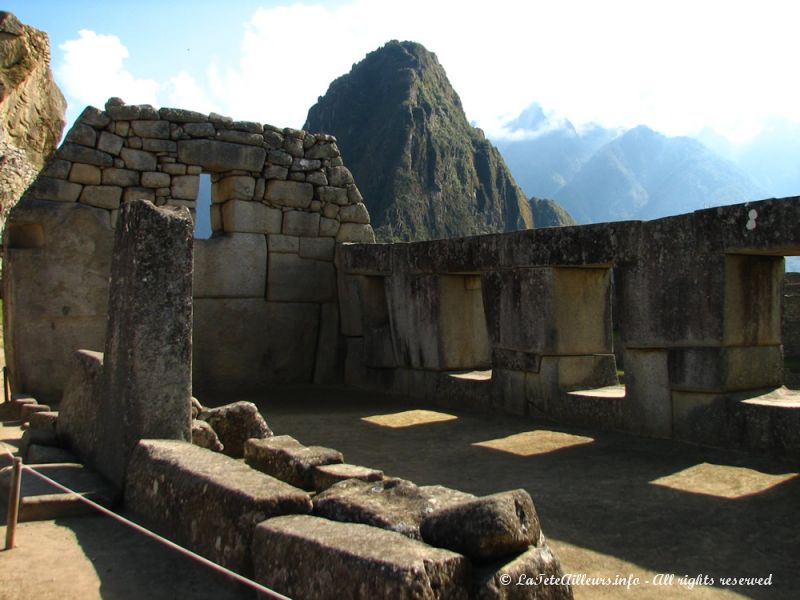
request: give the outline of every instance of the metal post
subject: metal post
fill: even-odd
[[[3,376],[4,396],[4,400],[7,404],[10,400],[10,390],[8,378],[8,367],[3,365]]]
[[[16,528],[18,517],[20,498],[22,459],[15,456],[13,463],[13,470],[12,483],[9,492],[6,539],[5,549],[10,551],[14,546]]]

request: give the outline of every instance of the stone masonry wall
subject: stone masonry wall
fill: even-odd
[[[196,240],[194,263],[194,387],[201,389],[254,388],[271,381],[326,381],[335,377],[338,317],[333,258],[336,242],[374,242],[369,213],[332,136],[171,108],[157,109],[148,105],[130,106],[112,97],[103,110],[87,107],[10,217],[6,237],[8,271],[6,281],[7,358],[16,390],[56,399],[67,378],[63,368],[76,348],[101,349],[104,338],[111,240],[121,205],[132,199],[147,199],[158,205],[186,206],[194,215],[201,173],[209,174],[212,182],[211,209],[212,239]]]

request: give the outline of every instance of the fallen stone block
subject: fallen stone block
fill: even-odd
[[[197,446],[217,452],[223,451],[224,447],[217,435],[209,423],[198,419],[192,419],[191,442]]]
[[[24,431],[20,440],[19,451],[19,455],[27,464],[28,458],[28,451],[31,445],[35,444],[47,446],[59,446],[59,440],[55,432],[43,430],[28,429]]]
[[[539,520],[530,495],[525,490],[519,489],[457,503],[443,508],[426,516],[419,525],[422,539],[430,544],[459,552],[478,560],[492,560],[520,552],[537,541],[541,532]]]
[[[59,413],[56,411],[40,411],[32,414],[29,419],[30,429],[56,431],[57,422]]]
[[[23,422],[29,422],[32,415],[39,412],[51,412],[49,405],[35,404],[30,403],[22,406],[20,412],[20,420]]]
[[[255,525],[268,518],[289,514],[307,513],[312,509],[309,494],[253,469],[241,462],[185,442],[170,440],[142,440],[135,449],[128,467],[125,491],[125,505],[144,522],[166,536],[222,565],[244,574],[252,573],[251,542]]]
[[[281,443],[274,444],[268,439],[250,439],[245,442],[244,451],[245,462],[253,468],[273,476],[292,485],[305,489],[314,489],[314,471],[316,466],[343,463],[343,457],[341,453],[333,449],[317,446],[307,447],[299,444]]]
[[[386,598],[397,600],[467,599],[469,591],[470,562],[458,554],[428,546],[395,533],[359,524],[333,522],[311,516],[289,516],[271,519],[257,526],[253,544],[253,559],[257,581],[293,598],[322,600],[347,598],[352,600]]]
[[[198,415],[198,419],[208,422],[217,435],[224,448],[224,453],[235,458],[240,458],[244,456],[244,445],[246,440],[253,438],[260,439],[274,436],[272,432],[254,404],[250,402],[240,401],[234,403],[206,410]]]
[[[37,405],[38,403],[36,399],[30,396],[24,395],[19,395],[21,396],[16,396],[12,399],[11,403],[13,407],[13,413],[16,419],[19,420],[21,416],[21,412],[23,407],[27,405]]]
[[[314,514],[336,521],[361,523],[397,532],[413,539],[421,539],[420,524],[425,516],[439,509],[461,501],[475,499],[473,495],[440,486],[418,486],[409,481],[395,478],[374,482],[368,482],[352,479],[335,484],[314,498]]]
[[[473,586],[471,599],[480,600],[573,600],[573,592],[570,585],[560,580],[564,575],[560,562],[547,545],[541,542],[538,547],[530,547],[522,553],[506,561],[476,568],[473,572]]]
[[[316,466],[313,471],[313,475],[314,489],[318,492],[324,491],[335,484],[348,479],[355,479],[367,482],[381,481],[384,475],[383,471],[366,467],[344,463],[339,464],[333,464]]]
[[[49,446],[38,444],[32,444],[28,447],[26,464],[47,464],[62,463],[79,464],[80,462],[76,456],[64,448],[53,446]]]

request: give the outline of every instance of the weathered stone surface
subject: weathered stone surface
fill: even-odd
[[[329,237],[334,238],[337,236],[340,226],[339,220],[322,217],[320,221],[319,233],[320,237]]]
[[[309,303],[265,302],[262,298],[210,299],[194,300],[194,321],[193,388],[197,394],[261,390],[275,382],[308,382],[312,377],[319,325],[319,306]],[[225,339],[236,340],[236,344],[220,344]]]
[[[363,203],[358,203],[345,206],[342,206],[338,212],[340,219],[343,223],[348,223],[369,224],[370,220],[369,214],[366,207]]]
[[[32,199],[67,202],[75,202],[78,198],[82,190],[82,185],[62,180],[44,176],[40,176],[29,188],[28,194]]]
[[[57,436],[53,431],[45,430],[26,429],[23,433],[20,439],[19,448],[19,455],[24,462],[28,462],[28,452],[31,447],[35,445],[54,447],[59,447],[59,440]]]
[[[178,142],[178,160],[183,163],[200,166],[211,171],[219,172],[237,169],[248,171],[261,171],[266,157],[266,150],[255,146],[249,146],[214,140],[186,140]]]
[[[299,252],[300,242],[300,237],[277,234],[268,236],[268,251],[271,253],[283,253],[296,254]]]
[[[145,121],[139,120],[134,120],[130,122],[134,135],[146,138],[152,138],[169,139],[170,135],[170,125],[169,121],[163,120],[149,120]]]
[[[20,420],[24,423],[29,422],[32,415],[39,412],[49,412],[51,409],[49,405],[35,404],[27,404],[23,406],[20,411]]]
[[[286,181],[274,179],[267,181],[265,199],[269,202],[286,207],[307,209],[310,205],[313,198],[314,189],[312,184],[301,182]]]
[[[419,526],[425,516],[454,503],[474,499],[473,495],[439,486],[417,486],[409,481],[393,478],[375,482],[368,482],[356,480],[347,480],[336,484],[314,497],[314,514],[337,521],[361,523],[398,532],[413,539],[421,539]]]
[[[426,516],[419,525],[422,539],[430,544],[456,551],[478,560],[492,560],[520,552],[537,541],[541,532],[539,519],[529,494],[524,490],[518,489],[469,500],[445,507]]]
[[[171,122],[182,123],[200,123],[212,120],[211,115],[207,115],[194,111],[177,108],[170,108],[167,107],[159,109],[158,114],[160,118]]]
[[[76,183],[91,185],[99,185],[101,182],[101,170],[96,166],[79,163],[73,164],[69,174],[69,180]]]
[[[119,154],[122,148],[124,140],[123,138],[117,135],[105,131],[100,134],[97,144],[97,149],[103,151],[115,156]]]
[[[253,557],[256,581],[294,598],[373,600],[377,598],[420,600],[468,598],[470,564],[464,557],[410,540],[396,533],[379,530],[365,525],[337,523],[310,516],[287,516],[268,520],[256,528],[253,544]]]
[[[80,123],[76,123],[70,130],[64,138],[66,142],[73,143],[89,147],[94,148],[97,141],[97,133],[93,127]]]
[[[281,232],[282,226],[282,213],[280,209],[271,208],[259,202],[254,202],[238,200],[231,200],[224,203],[222,207],[223,227],[226,232],[242,232],[276,234]]]
[[[216,562],[244,574],[250,574],[252,570],[250,548],[255,525],[266,518],[293,513],[307,513],[310,509],[310,500],[307,494],[224,455],[206,450],[185,442],[162,440],[142,440],[135,449],[129,465],[125,493],[125,507],[159,532]]]
[[[183,131],[191,137],[210,137],[215,135],[216,131],[215,127],[211,123],[205,122],[203,123],[192,122],[183,124]]]
[[[299,444],[273,444],[270,439],[250,439],[245,442],[244,451],[245,462],[250,466],[255,469],[268,474],[297,487],[310,490],[314,489],[314,471],[316,466],[343,463],[343,457],[341,453],[333,449],[317,446],[306,447]]]
[[[171,197],[177,199],[196,200],[198,195],[199,187],[199,176],[193,175],[182,175],[178,176],[173,176],[171,180]]]
[[[113,168],[103,170],[102,175],[102,181],[103,185],[127,186],[138,186],[140,181],[140,173],[137,171],[125,169]]]
[[[108,210],[119,208],[122,194],[122,188],[115,186],[100,186],[85,186],[79,199],[81,203],[86,204],[100,208],[110,209]]]
[[[288,211],[284,213],[283,218],[282,232],[287,235],[307,237],[317,237],[319,230],[319,224],[320,218],[319,214],[300,211]]]
[[[218,452],[224,451],[224,446],[220,441],[216,433],[212,427],[208,422],[199,419],[193,418],[191,432],[191,442],[199,447]]]
[[[158,208],[145,201],[133,201],[123,206],[116,232],[109,293],[109,316],[104,365],[102,404],[98,412],[101,440],[97,453],[98,469],[114,483],[122,486],[130,454],[141,438],[190,440],[190,427],[192,310],[191,289],[193,224],[187,209]]]
[[[196,240],[194,247],[194,286],[193,293],[195,298],[212,297],[264,297],[266,286],[267,258],[266,242],[263,235],[243,233],[232,233],[205,240]]]
[[[367,482],[373,482],[382,480],[384,476],[383,471],[366,467],[346,463],[315,466],[313,473],[313,477],[314,489],[318,492],[324,491],[336,483],[350,479],[355,479]]]
[[[126,168],[142,171],[153,171],[156,169],[157,161],[155,155],[149,152],[127,148],[123,148],[120,152],[120,157],[124,162]]]
[[[174,153],[177,148],[176,142],[169,140],[154,139],[148,138],[142,138],[142,149],[146,151],[161,153],[159,152],[167,152]]]
[[[502,562],[476,568],[473,572],[472,598],[476,600],[573,600],[572,588],[568,584],[557,582],[564,574],[559,561],[545,542],[541,541],[538,545],[530,548],[507,562]],[[546,578],[550,583],[544,584]]]
[[[327,175],[330,185],[338,187],[345,187],[349,184],[353,184],[354,182],[352,174],[347,167],[341,166],[328,168]]]
[[[169,187],[171,183],[171,177],[165,173],[156,171],[142,172],[141,179],[141,185],[144,187],[154,188]]]
[[[336,157],[340,155],[337,145],[334,143],[319,142],[305,152],[306,158],[315,159],[328,159]]]
[[[253,177],[237,175],[235,176],[224,177],[212,185],[212,197],[215,202],[224,202],[230,200],[253,200],[255,189],[255,180]]]
[[[92,106],[87,106],[79,116],[77,121],[99,129],[107,126],[110,122],[110,117],[104,112]]]
[[[335,241],[330,238],[321,238],[303,237],[299,239],[299,257],[325,261],[332,261],[334,256],[335,246]]]
[[[69,143],[65,143],[58,149],[57,154],[58,158],[69,161],[89,164],[101,167],[110,167],[113,163],[113,158],[110,154],[83,146]]]
[[[344,206],[344,205],[348,204],[347,192],[344,188],[325,185],[316,189],[317,196],[320,201],[326,204],[332,204]]]
[[[375,243],[375,235],[370,225],[350,223],[342,223],[336,235],[337,242]]]
[[[31,444],[28,449],[26,461],[27,464],[74,464],[79,463],[78,458],[73,454],[63,448],[38,444]]]
[[[258,439],[271,437],[273,434],[269,427],[254,404],[250,402],[240,401],[231,404],[209,409],[199,414],[197,418],[207,422],[217,435],[224,447],[223,452],[228,455],[237,458],[244,456],[245,441],[252,438]]]
[[[30,415],[29,421],[31,429],[38,429],[55,431],[56,429],[58,417],[58,411],[40,411]]]
[[[336,288],[335,272],[332,263],[321,261],[301,258],[293,254],[276,254],[270,254],[267,279],[268,283],[267,294],[268,300],[278,302],[328,302],[333,300]]]

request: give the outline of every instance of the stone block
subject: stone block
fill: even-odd
[[[183,131],[191,137],[211,137],[216,134],[216,130],[213,124],[206,122],[204,123],[187,123],[183,125]]]
[[[668,354],[666,350],[650,349],[637,349],[627,348],[624,353],[626,398],[623,406],[625,425],[629,431],[655,437],[668,438],[672,436],[672,392],[669,381]]]
[[[192,444],[216,452],[220,452],[224,449],[224,445],[220,441],[216,433],[209,423],[195,418],[192,419],[191,440]]]
[[[309,382],[312,378],[319,326],[319,306],[307,303],[282,303],[266,302],[261,298],[242,299],[194,299],[194,325],[193,388],[197,394],[239,391],[255,391],[278,382]],[[236,340],[236,344],[220,342],[225,340]]]
[[[69,180],[76,183],[91,185],[99,185],[101,182],[101,170],[96,166],[80,163],[74,163],[69,174]]]
[[[65,142],[72,143],[94,148],[97,140],[97,134],[94,128],[86,124],[76,123],[69,131],[64,138]]]
[[[26,194],[32,198],[37,200],[41,200],[65,202],[73,202],[77,201],[81,193],[83,186],[79,184],[44,176],[39,176],[30,187]]]
[[[271,253],[281,253],[298,254],[300,245],[300,237],[277,234],[267,236],[268,242],[268,251]]]
[[[238,232],[275,234],[280,232],[282,228],[282,213],[279,209],[271,208],[259,202],[236,200],[229,200],[221,206],[224,232]]]
[[[367,482],[373,482],[382,480],[384,475],[382,471],[366,467],[344,463],[336,464],[320,465],[314,468],[313,477],[314,488],[318,493],[324,491],[336,483],[350,479],[354,479]]]
[[[327,186],[328,182],[327,178],[323,170],[313,171],[307,174],[306,181],[315,185],[316,186]]]
[[[187,169],[186,165],[181,164],[177,163],[161,163],[161,170],[165,173],[175,176],[185,176],[187,173]],[[173,187],[175,184],[174,179],[173,181]]]
[[[288,181],[277,179],[269,179],[266,185],[265,199],[269,202],[281,206],[305,209],[309,208],[314,195],[314,188],[311,183]]]
[[[337,305],[333,303],[325,303],[320,306],[320,326],[313,380],[315,384],[329,385],[343,383],[343,376],[345,357],[345,346],[339,330],[339,317]]]
[[[371,225],[351,223],[342,223],[338,230],[336,237],[336,242],[370,243],[375,243],[375,236]]]
[[[115,186],[100,186],[85,186],[81,194],[79,201],[84,204],[110,210],[119,208],[122,194],[122,188]]]
[[[219,438],[224,447],[224,453],[235,458],[245,457],[245,442],[251,438],[258,439],[272,437],[273,433],[261,415],[256,405],[250,402],[240,401],[230,404],[205,410],[198,415],[197,419],[207,422],[212,428]]]
[[[435,511],[425,517],[420,524],[420,532],[423,540],[432,545],[449,549],[480,561],[497,559],[522,552],[539,539],[541,532],[539,519],[530,496],[525,490],[519,489],[464,501]]]
[[[112,155],[118,156],[123,146],[124,138],[106,131],[105,131],[100,134],[98,141],[97,148]]]
[[[296,254],[270,254],[267,281],[267,299],[276,302],[329,302],[335,299],[335,270],[332,263],[300,258]]]
[[[669,350],[669,371],[670,387],[675,390],[706,392],[723,392],[775,387],[782,385],[783,379],[783,354],[781,345],[769,346],[674,348]]]
[[[299,211],[287,211],[283,216],[283,223],[282,232],[287,235],[292,235],[304,237],[317,237],[319,232],[319,224],[320,218],[319,214]]]
[[[231,200],[253,200],[255,189],[255,181],[254,177],[237,175],[225,177],[212,184],[212,198],[214,202],[225,202]]]
[[[335,238],[339,232],[340,224],[338,220],[324,217],[320,218],[319,235],[321,237],[328,237]]]
[[[198,140],[179,141],[177,149],[179,162],[192,165],[196,165],[213,172],[222,172],[236,169],[240,170],[258,172],[263,168],[266,157],[266,151],[259,147],[212,140]]]
[[[27,404],[22,406],[20,412],[20,420],[24,423],[29,422],[32,415],[36,413],[43,412],[50,412],[51,410],[50,406],[36,403],[38,404]]]
[[[346,206],[342,206],[338,212],[340,221],[343,223],[370,224],[370,218],[366,206],[362,203],[350,204]]]
[[[336,143],[322,142],[317,142],[315,145],[306,151],[305,156],[311,159],[331,159],[340,156],[340,154]]]
[[[316,191],[318,199],[324,204],[332,204],[342,206],[348,205],[347,190],[344,188],[329,186],[320,186]]]
[[[96,128],[102,128],[109,124],[110,118],[106,113],[92,106],[87,106],[76,120]]]
[[[176,199],[195,200],[197,199],[199,188],[199,176],[193,175],[181,175],[177,176],[173,176],[171,180],[171,197]],[[178,165],[184,169],[186,168],[182,165]]]
[[[60,146],[56,153],[57,158],[74,162],[94,165],[100,167],[110,167],[113,163],[113,158],[110,154],[84,146],[69,143],[65,143]]]
[[[72,165],[71,161],[62,160],[53,158],[47,162],[41,173],[41,175],[58,179],[67,179]]]
[[[250,439],[245,442],[244,452],[245,462],[253,468],[302,489],[314,490],[314,470],[316,466],[343,463],[343,457],[341,453],[335,450],[319,446],[312,446],[308,447],[300,445],[282,444],[272,445],[270,439]]]
[[[101,442],[97,451],[98,470],[117,485],[122,487],[130,455],[139,440],[146,438],[189,440],[191,424],[190,407],[191,387],[192,317],[192,253],[193,225],[187,209],[159,208],[146,201],[133,201],[122,208],[113,251],[109,292],[109,314],[104,363],[102,402],[98,415]]]
[[[295,171],[313,171],[321,168],[321,161],[305,158],[295,158],[292,163],[290,170]]]
[[[165,152],[174,153],[177,147],[176,142],[169,140],[154,139],[148,138],[142,138],[142,150],[159,153]]]
[[[41,411],[30,415],[29,421],[31,429],[38,429],[56,431],[58,416],[58,411]]]
[[[211,121],[211,115],[207,115],[194,111],[184,109],[164,107],[159,109],[158,114],[159,118],[175,123],[201,123]]]
[[[141,184],[143,187],[154,188],[160,188],[169,187],[171,183],[171,177],[166,173],[154,171],[143,172],[141,176]]]
[[[52,464],[77,464],[80,462],[76,456],[65,449],[57,447],[37,444],[31,444],[28,449],[26,463],[31,465]]]
[[[150,152],[128,148],[123,148],[120,152],[120,156],[124,163],[126,168],[141,171],[155,171],[157,164],[157,160],[155,155]]]
[[[170,139],[170,125],[169,121],[163,120],[149,120],[145,121],[141,120],[133,120],[131,123],[131,127],[135,135],[144,138],[149,138]]]
[[[263,172],[264,178],[267,180],[287,180],[289,169],[283,166],[272,165],[268,165]]]
[[[474,499],[473,495],[439,486],[417,486],[409,481],[393,478],[375,482],[368,482],[357,480],[347,480],[336,484],[314,497],[314,515],[330,519],[335,521],[361,523],[397,532],[413,539],[420,539],[420,524],[424,517],[434,511],[459,502]]]
[[[325,261],[333,261],[335,248],[335,240],[328,238],[301,237],[299,243],[299,257]]]
[[[129,187],[124,189],[123,196],[123,203],[127,203],[134,200],[146,200],[154,203],[156,197],[154,189],[139,187]]]
[[[531,599],[554,600],[574,600],[573,592],[569,583],[562,583],[563,572],[560,562],[545,542],[531,547],[524,552],[512,558],[489,565],[479,566],[473,571],[472,599],[477,600],[520,600]],[[545,585],[545,581],[553,582]]]
[[[24,389],[44,402],[58,402],[70,375],[74,351],[79,348],[103,349],[107,317],[108,283],[113,240],[109,211],[75,203],[44,203],[27,199],[14,208],[7,225],[7,248],[3,263],[3,308],[7,315],[5,352],[9,365],[13,365],[13,377],[17,389]],[[17,247],[15,229],[32,225],[40,227],[42,245],[35,251]]]
[[[782,289],[784,269],[782,256],[725,255],[725,293],[723,338],[725,346],[752,346],[777,345],[781,343],[781,311]]]
[[[352,175],[348,168],[343,166],[328,167],[327,175],[330,185],[338,187],[345,187],[349,184],[353,184],[354,180]]]
[[[217,139],[224,141],[262,147],[264,142],[263,135],[256,133],[242,131],[224,130],[217,131]]]
[[[263,235],[243,233],[231,233],[205,240],[194,240],[194,269],[193,294],[195,298],[212,297],[255,297],[264,298],[266,288],[267,256],[266,240]]]
[[[184,442],[165,440],[143,440],[137,446],[129,463],[125,492],[125,506],[146,524],[173,540],[226,567],[246,575],[252,574],[251,543],[255,525],[266,518],[293,513],[308,513],[311,505],[308,494],[250,468],[238,460]]]
[[[125,169],[114,168],[104,169],[102,175],[102,181],[103,185],[112,185],[124,187],[134,186],[138,186],[140,181],[140,173],[137,171]]]
[[[365,525],[337,523],[309,516],[288,516],[268,520],[256,528],[253,544],[253,557],[256,581],[294,598],[371,600],[377,598],[390,598],[400,600],[431,600],[438,598],[465,600],[469,597],[470,565],[464,557],[445,550],[433,548],[391,532],[379,530]]]

